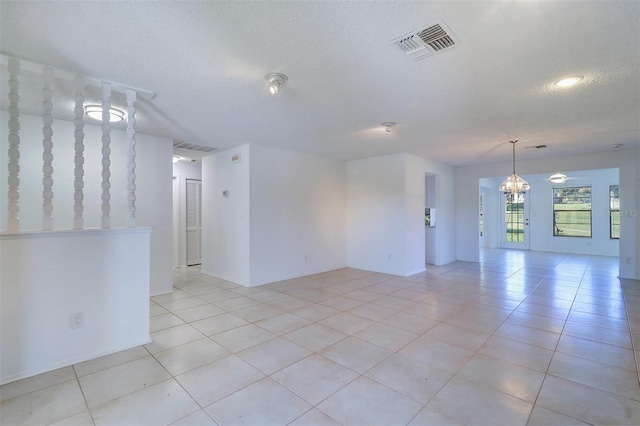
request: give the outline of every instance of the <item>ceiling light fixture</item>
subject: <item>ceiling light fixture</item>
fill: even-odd
[[[390,135],[392,131],[392,127],[396,125],[396,123],[394,122],[384,122],[380,124],[385,127],[385,134]]]
[[[89,117],[95,120],[102,121],[103,117],[103,110],[101,105],[85,105],[85,114]],[[123,111],[115,108],[109,108],[109,122],[116,122],[123,121],[125,115]]]
[[[173,156],[172,160],[174,164],[175,163],[178,163],[180,161],[181,157],[177,156]]]
[[[274,95],[278,93],[281,86],[285,84],[288,80],[288,77],[286,75],[279,73],[269,73],[265,75],[265,79],[269,84],[269,90],[272,95]]]
[[[556,82],[555,85],[559,87],[569,87],[574,85],[581,81],[585,77],[576,75],[577,76],[572,76],[564,78]]]
[[[564,183],[567,179],[567,175],[561,173],[557,173],[555,174],[554,174],[549,177],[549,181],[550,181],[553,183],[559,184]]]
[[[530,184],[525,180],[516,174],[515,167],[515,145],[519,140],[513,140],[508,142],[513,145],[513,164],[512,175],[507,178],[500,184],[499,189],[501,192],[515,194],[528,191],[530,188]]]

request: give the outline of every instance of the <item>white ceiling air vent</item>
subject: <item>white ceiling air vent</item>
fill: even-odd
[[[173,140],[173,147],[175,148],[179,148],[199,151],[204,152],[212,152],[216,150],[217,148],[198,145]]]
[[[461,44],[449,28],[441,20],[437,22],[409,33],[392,41],[392,42],[398,46],[410,57],[415,60],[421,58],[437,53],[443,50]]]

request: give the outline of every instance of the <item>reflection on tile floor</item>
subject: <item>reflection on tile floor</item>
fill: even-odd
[[[640,425],[640,391],[637,360],[640,356],[640,282],[617,279],[617,258],[501,250],[486,250],[481,263],[457,262],[444,266],[429,266],[428,272],[405,278],[346,268],[249,289],[202,274],[196,266],[174,272],[174,293],[151,298],[151,334],[153,343],[1,386],[0,424],[133,425],[181,424],[186,425],[244,424],[251,425],[386,425],[459,424],[506,425],[597,424]]]

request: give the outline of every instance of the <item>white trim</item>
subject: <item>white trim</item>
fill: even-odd
[[[17,233],[11,232],[0,232],[0,240],[29,239],[63,237],[77,237],[97,235],[106,235],[110,234],[114,235],[123,234],[128,234],[151,233],[153,229],[152,227],[138,227],[134,228],[121,228],[101,229],[97,228],[93,229],[71,230],[36,231],[22,231]]]

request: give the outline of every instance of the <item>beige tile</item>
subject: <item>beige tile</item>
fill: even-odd
[[[313,352],[318,351],[347,337],[347,335],[345,334],[320,324],[315,323],[281,336]]]
[[[527,426],[557,426],[561,425],[572,426],[585,426],[588,424],[544,408],[540,406],[535,406],[528,421]]]
[[[242,319],[231,313],[227,313],[196,321],[190,324],[195,328],[206,335],[209,336],[223,332],[238,327],[248,324],[246,320]]]
[[[400,312],[384,320],[382,323],[420,335],[431,329],[439,323],[439,321],[404,312]]]
[[[413,419],[409,424],[409,426],[435,425],[440,426],[464,426],[463,424],[442,414],[435,410],[427,406],[422,409]]]
[[[258,305],[252,306],[234,311],[234,314],[250,322],[258,321],[283,313],[280,310],[269,305],[265,304]]]
[[[321,355],[350,369],[362,374],[392,354],[392,352],[383,348],[354,337],[348,337],[318,352]]]
[[[433,319],[438,321],[442,321],[450,317],[459,311],[461,309],[458,307],[451,307],[437,306],[424,303],[419,303],[405,310],[404,312],[424,317]]]
[[[491,335],[450,324],[445,322],[438,325],[427,332],[423,336],[425,339],[441,341],[442,342],[465,349],[477,351]]]
[[[173,379],[169,379],[112,401],[97,408],[92,411],[96,426],[105,425],[150,425],[169,424],[199,410],[199,406]]]
[[[377,425],[406,424],[422,409],[422,404],[405,397],[398,393],[365,377],[360,377],[337,392],[318,405],[318,409],[344,425]]]
[[[95,426],[91,415],[89,411],[84,411],[84,412],[77,414],[59,421],[50,424],[49,426]]]
[[[338,422],[333,419],[320,411],[314,408],[298,418],[294,422],[290,423],[290,426],[342,426]]]
[[[384,296],[375,300],[370,303],[372,304],[381,306],[398,311],[402,311],[419,302],[415,301],[397,297],[394,295],[390,295],[388,296]]]
[[[231,354],[231,353],[217,343],[207,338],[203,338],[153,355],[164,367],[171,375],[175,376],[202,366],[223,358]]]
[[[149,353],[144,346],[140,346],[97,358],[74,365],[73,367],[78,377],[80,377],[132,361],[148,356]]]
[[[216,306],[226,311],[230,312],[246,308],[252,306],[258,305],[262,303],[252,298],[242,296],[241,296],[221,301],[215,302]]]
[[[187,324],[178,326],[156,332],[151,334],[152,343],[145,345],[145,348],[152,354],[160,352],[190,342],[201,339],[205,336],[200,332]]]
[[[178,381],[195,400],[203,407],[223,398],[265,377],[261,372],[234,355],[232,355],[219,360],[183,374],[176,377]]]
[[[515,311],[505,322],[544,330],[556,333],[561,333],[563,329],[565,322],[564,320],[545,316],[541,316],[523,312]]]
[[[178,289],[174,289],[174,291],[170,293],[160,295],[151,297],[152,301],[159,304],[167,302],[181,299],[191,297],[190,294],[185,292]]]
[[[553,351],[513,340],[504,338],[497,336],[491,336],[477,352],[480,353],[541,372],[546,372],[553,356]]]
[[[336,297],[330,298],[321,302],[322,305],[328,306],[337,309],[345,311],[357,307],[365,302],[345,296],[338,296]]]
[[[71,367],[65,367],[27,378],[3,385],[0,388],[0,402],[22,395],[72,380],[76,379],[73,368]]]
[[[547,349],[554,350],[560,337],[560,334],[547,331],[505,322],[494,334],[494,335],[518,341]]]
[[[255,324],[277,335],[282,335],[298,329],[311,324],[311,321],[289,313],[284,313],[256,322]]]
[[[470,425],[525,425],[532,408],[532,404],[492,389],[458,377],[453,377],[426,406],[437,411],[462,423]]]
[[[239,297],[239,294],[233,291],[227,290],[220,290],[222,291],[217,291],[200,296],[200,298],[210,303],[214,303],[233,298]]]
[[[76,380],[72,380],[18,396],[0,403],[0,425],[40,425],[53,423],[87,411],[82,393]]]
[[[498,319],[491,318],[462,311],[448,318],[445,322],[454,325],[468,329],[488,334],[491,334],[499,328],[503,321]]]
[[[176,311],[175,315],[179,317],[183,320],[187,322],[192,322],[206,318],[212,317],[218,315],[225,313],[221,308],[208,304],[199,306],[185,309],[185,310]]]
[[[207,413],[220,425],[286,425],[313,407],[281,385],[269,378],[265,378],[229,396],[206,407]]]
[[[560,340],[556,351],[581,357],[602,363],[626,369],[632,371],[636,371],[633,351],[622,347],[571,336],[563,335]]]
[[[319,304],[312,304],[292,311],[293,314],[314,322],[320,321],[324,319],[337,314],[341,312],[340,310]]]
[[[626,425],[635,425],[640,424],[640,406],[637,401],[632,400],[588,386],[564,379],[547,375],[537,401],[537,405],[578,420],[591,424]]]
[[[400,353],[427,364],[450,373],[456,373],[466,362],[472,355],[474,351],[454,346],[444,342],[428,339],[423,336],[412,342],[400,350]]]
[[[369,342],[394,352],[399,350],[417,338],[418,334],[401,329],[382,323],[377,323],[356,334],[355,337]]]
[[[211,339],[218,343],[228,350],[235,353],[243,350],[276,337],[276,335],[254,324],[248,324],[211,336]]]
[[[316,405],[335,392],[359,376],[357,373],[323,357],[317,355],[313,355],[279,371],[271,376],[275,380],[311,404]]]
[[[502,392],[516,397],[529,402],[534,403],[540,389],[545,376],[543,373],[508,362],[488,356],[476,353],[458,373],[457,376],[477,383],[481,385],[491,387]]]
[[[352,335],[374,324],[374,321],[346,312],[342,312],[318,322],[321,324],[346,334]]]
[[[366,373],[365,376],[402,394],[420,403],[425,404],[437,393],[452,376],[452,374],[400,354],[396,354],[385,360]]]
[[[562,333],[565,334],[586,339],[614,345],[629,349],[632,349],[631,338],[629,333],[585,324],[576,323],[568,321]]]
[[[166,309],[159,305],[155,303],[151,303],[150,308],[150,317],[153,317],[159,315],[169,313]]]
[[[173,327],[186,323],[182,319],[171,313],[164,314],[158,315],[150,318],[150,331],[151,333]]]
[[[590,386],[622,396],[640,401],[640,387],[638,384],[637,376],[624,369],[596,362],[579,357],[558,352],[556,352],[550,365],[548,374],[563,378],[586,385]]]
[[[165,302],[157,302],[164,308],[171,312],[174,312],[190,308],[207,304],[206,301],[198,297],[190,296],[191,297],[182,298],[177,300],[173,300]]]
[[[275,338],[254,346],[250,348],[237,353],[238,356],[267,375],[270,375],[310,355],[311,352],[287,340],[280,338]]]
[[[187,416],[171,424],[173,426],[217,426],[216,422],[203,410],[199,410],[194,413]]]
[[[294,296],[286,295],[284,297],[273,301],[267,302],[268,305],[278,309],[283,312],[290,312],[312,304],[311,302]]]
[[[375,305],[371,303],[365,303],[349,310],[350,313],[369,319],[373,321],[381,321],[397,313],[397,311],[393,309],[386,308],[382,306]]]
[[[104,370],[79,378],[83,393],[90,409],[94,408],[119,397],[136,391],[143,388],[165,380],[171,376],[153,357],[149,356],[144,358],[139,359]]]

